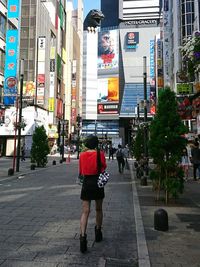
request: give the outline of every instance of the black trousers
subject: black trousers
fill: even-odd
[[[123,157],[117,157],[118,167],[120,173],[122,173],[124,169],[125,165],[125,161]]]

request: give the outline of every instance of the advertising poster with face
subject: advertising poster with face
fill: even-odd
[[[110,73],[115,74],[113,73],[118,73],[118,58],[119,54],[118,49],[118,30],[111,30],[109,31],[102,31],[98,33],[98,73],[101,74]]]

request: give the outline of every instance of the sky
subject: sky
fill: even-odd
[[[100,9],[100,0],[83,0],[84,10],[84,18],[85,18],[87,14],[88,14],[91,9]],[[74,5],[74,8],[78,7],[77,6],[77,0],[75,0],[73,1]]]

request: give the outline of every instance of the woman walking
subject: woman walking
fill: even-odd
[[[102,232],[101,230],[103,218],[103,213],[102,208],[103,200],[105,196],[104,192],[104,188],[99,188],[97,184],[99,173],[104,171],[107,168],[104,152],[98,149],[98,138],[92,135],[87,137],[84,143],[86,150],[80,154],[79,165],[79,174],[84,176],[83,184],[82,187],[81,192],[82,208],[82,212],[80,222],[80,251],[83,253],[87,251],[87,236],[86,234],[88,219],[90,211],[91,200],[95,200],[96,210],[96,216],[95,237],[95,241],[98,242],[102,241]]]

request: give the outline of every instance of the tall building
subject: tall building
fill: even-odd
[[[143,58],[146,57],[147,61],[147,65],[146,69],[147,75],[147,98],[149,103],[148,110],[148,118],[152,117],[155,113],[155,107],[153,103],[157,94],[155,80],[156,75],[154,66],[156,62],[155,61],[154,53],[157,39],[160,39],[161,5],[161,1],[157,0],[147,1],[126,1],[128,0],[111,1],[101,0],[101,9],[106,18],[102,23],[101,31],[117,29],[119,38],[119,59],[118,63],[119,73],[119,103],[118,107],[119,129],[119,135],[123,140],[124,144],[131,142],[132,123],[133,118],[140,116],[141,119],[144,115],[143,111],[144,105],[144,84],[143,75],[144,69]],[[116,17],[118,17],[118,23],[116,23]]]
[[[182,0],[176,1],[176,4],[172,3],[174,2],[165,0],[163,6],[163,47],[164,51],[163,55],[164,65],[168,65],[170,85],[173,90],[177,95],[179,110],[182,119],[189,128],[189,130],[200,134],[199,119],[199,110],[200,100],[198,96],[200,89],[200,85],[198,75],[194,76],[188,75],[188,62],[183,56],[181,49],[187,39],[192,37],[196,31],[200,31],[199,23],[200,5],[200,1],[194,0]],[[166,75],[164,78],[166,82]],[[163,74],[166,74],[165,70]]]

